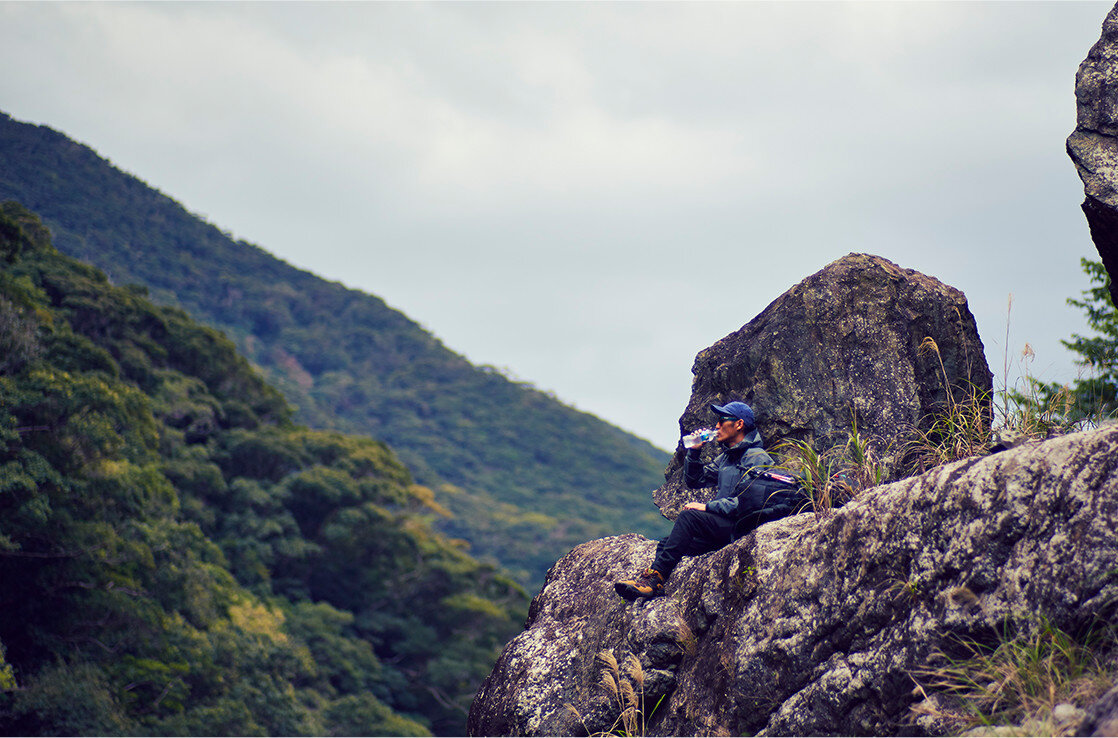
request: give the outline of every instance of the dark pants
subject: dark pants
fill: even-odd
[[[666,581],[683,556],[694,556],[710,552],[730,544],[735,523],[728,518],[709,512],[685,508],[678,516],[669,535],[659,542],[652,568],[660,572]]]

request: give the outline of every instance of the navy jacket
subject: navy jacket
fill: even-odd
[[[747,434],[741,443],[724,451],[709,464],[703,465],[700,456],[700,449],[688,449],[684,462],[684,481],[688,488],[716,487],[714,498],[707,503],[707,510],[722,516],[736,519],[763,506],[764,500],[752,500],[747,492],[744,498],[737,496],[749,486],[748,470],[754,467],[774,467],[773,459],[764,451],[760,433],[755,429]]]

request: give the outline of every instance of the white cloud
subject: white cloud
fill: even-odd
[[[0,77],[0,110],[60,129],[227,229],[296,263],[383,296],[478,362],[505,365],[563,397],[668,445],[688,390],[693,353],[743,324],[792,283],[850,251],[872,251],[966,289],[989,345],[1004,332],[1005,296],[1015,293],[1015,320],[1057,373],[1073,374],[1056,340],[1083,325],[1062,303],[1082,287],[1077,256],[1092,253],[1078,205],[1082,193],[1062,143],[1074,125],[1073,73],[1097,35],[1110,3],[0,3],[0,65],[23,72]],[[686,316],[680,307],[703,299],[720,269],[746,275],[749,287],[737,313]]]

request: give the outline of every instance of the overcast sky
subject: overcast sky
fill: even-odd
[[[877,254],[955,285],[967,294],[999,386],[1007,349],[1014,383],[1026,341],[1037,352],[1030,371],[1046,381],[1074,379],[1076,367],[1058,339],[1086,330],[1082,313],[1064,303],[1087,286],[1079,258],[1096,257],[1080,207],[1084,192],[1063,145],[1075,125],[1074,75],[1098,35],[1110,3],[356,3],[0,3],[0,111],[63,131],[223,229],[322,276],[383,297],[475,363],[495,365],[662,446],[674,448],[696,353],[746,323],[787,288],[851,251]],[[1007,300],[1014,298],[1007,345]]]

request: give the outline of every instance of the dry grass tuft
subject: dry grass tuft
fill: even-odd
[[[622,675],[619,663],[612,651],[602,651],[597,654],[597,659],[603,666],[599,684],[603,687],[612,702],[616,703],[620,714],[610,729],[598,735],[645,735],[647,724],[644,689],[645,675],[642,664],[637,656],[631,653],[625,658],[625,667],[626,673]],[[577,716],[577,711],[570,708]]]
[[[938,345],[931,337],[926,337],[919,348],[920,354],[931,354],[936,357],[941,371],[942,386],[946,397],[946,405],[942,410],[925,419],[925,428],[911,428],[911,439],[905,445],[904,456],[909,474],[918,474],[940,465],[989,452],[992,438],[992,414],[990,393],[969,385],[962,401],[956,399],[955,389],[950,385]]]
[[[931,716],[956,734],[982,726],[1016,726],[1018,735],[1071,735],[1079,721],[1061,722],[1056,706],[1068,704],[1083,709],[1110,689],[1118,672],[1113,658],[1118,651],[1118,636],[1113,625],[1104,623],[1078,639],[1041,619],[1030,630],[1015,637],[1004,637],[992,648],[970,641],[961,642],[963,657],[952,657],[940,651],[936,657],[945,665],[915,670],[913,677],[924,695],[933,694],[939,699],[925,701],[913,709],[915,714]]]

